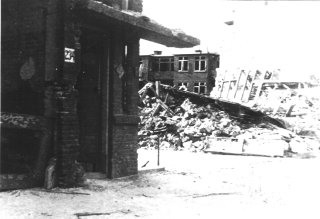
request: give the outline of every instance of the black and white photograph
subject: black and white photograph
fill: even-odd
[[[267,219],[320,218],[320,24],[320,1],[268,0],[33,0],[1,0],[1,12],[0,173],[0,219],[7,219],[193,219],[197,218],[210,219]]]

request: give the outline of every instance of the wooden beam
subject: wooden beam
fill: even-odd
[[[194,37],[188,35],[178,30],[170,29],[159,24],[153,21],[149,18],[137,12],[121,11],[100,2],[92,0],[79,0],[76,4],[77,8],[83,10],[88,10],[97,13],[98,15],[102,15],[100,19],[111,19],[122,23],[131,27],[134,27],[138,29],[140,33],[140,37],[144,39],[165,45],[169,47],[185,48],[192,47],[200,44],[200,40]]]

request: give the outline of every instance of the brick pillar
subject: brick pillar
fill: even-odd
[[[57,87],[56,96],[58,106],[57,107],[57,117],[58,121],[57,126],[59,139],[58,140],[58,145],[57,152],[59,173],[59,186],[64,187],[69,187],[73,186],[77,184],[79,179],[76,172],[76,160],[79,154],[79,129],[78,118],[76,109],[77,101],[77,92],[75,89],[67,87]]]

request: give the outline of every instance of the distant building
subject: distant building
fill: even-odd
[[[172,56],[154,55],[148,55],[140,56],[140,80],[149,81],[159,81],[163,84],[172,85],[185,88],[189,91],[201,94],[209,94],[214,86],[215,86],[216,70],[219,66],[219,61],[220,55],[213,53],[196,53],[192,54],[177,54]]]

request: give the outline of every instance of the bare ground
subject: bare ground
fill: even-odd
[[[0,193],[0,218],[91,218],[220,218],[320,218],[319,203],[320,199],[319,158],[309,159],[287,158],[273,158],[242,156],[216,155],[211,154],[167,151],[161,151],[161,165],[167,169],[161,172],[141,173],[137,176],[113,180],[88,180],[86,186],[82,188],[45,190],[40,188],[10,191]],[[147,167],[154,167],[156,163],[157,151],[148,151],[139,149],[139,168],[148,161]]]

